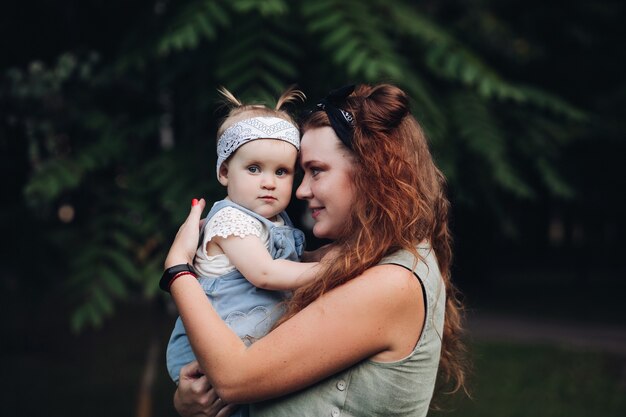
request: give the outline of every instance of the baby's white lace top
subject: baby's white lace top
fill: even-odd
[[[225,254],[209,256],[206,251],[207,245],[213,237],[218,236],[225,238],[232,235],[242,238],[250,235],[257,236],[263,243],[265,247],[269,250],[269,230],[262,222],[247,214],[233,207],[225,207],[216,213],[204,226],[204,233],[202,242],[197,251],[194,260],[194,266],[201,275],[209,277],[217,277],[223,275],[236,269]],[[280,216],[277,216],[277,220],[273,223],[278,226],[284,225],[284,222]]]

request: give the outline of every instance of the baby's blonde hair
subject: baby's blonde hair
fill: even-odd
[[[224,131],[237,122],[248,118],[257,117],[277,117],[285,120],[297,126],[293,118],[283,107],[288,103],[293,103],[299,101],[303,101],[307,98],[302,91],[296,89],[292,86],[282,93],[278,99],[275,108],[272,109],[262,104],[245,104],[238,99],[228,90],[224,86],[218,89],[219,94],[223,97],[225,105],[230,109],[228,114],[220,123],[217,133],[218,139],[224,132]]]

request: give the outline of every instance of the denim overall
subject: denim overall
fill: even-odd
[[[284,312],[280,304],[290,293],[281,291],[271,291],[258,288],[249,282],[237,269],[219,277],[199,277],[199,282],[213,307],[232,330],[248,345],[267,334],[275,323]],[[207,222],[222,208],[233,207],[259,220],[269,231],[269,252],[273,259],[284,259],[298,262],[304,247],[304,233],[294,227],[286,212],[279,213],[285,224],[285,226],[277,226],[267,219],[239,205],[227,200],[222,200],[214,204],[207,217]],[[196,359],[193,353],[181,319],[178,317],[167,348],[167,368],[172,379],[178,384],[180,368]],[[241,407],[242,415],[247,415],[247,407]]]

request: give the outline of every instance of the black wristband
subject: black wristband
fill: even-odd
[[[166,292],[170,292],[170,287],[173,280],[175,279],[176,275],[182,272],[189,272],[197,278],[198,274],[191,264],[179,264],[166,269],[163,274],[159,282],[159,286],[162,290]]]

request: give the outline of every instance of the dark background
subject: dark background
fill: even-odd
[[[4,5],[0,14],[0,171],[2,180],[1,231],[5,239],[0,276],[0,304],[2,308],[3,409],[14,415],[151,415],[170,415],[173,386],[165,376],[163,350],[175,316],[170,300],[156,290],[164,254],[193,197],[218,198],[224,193],[213,179],[215,125],[221,114],[215,89],[222,84],[245,100],[272,101],[285,86],[296,83],[310,99],[293,111],[303,111],[328,90],[348,82],[395,82],[413,97],[413,112],[427,130],[435,157],[448,178],[455,246],[454,280],[463,293],[469,316],[486,315],[623,327],[626,316],[622,234],[626,231],[623,162],[625,151],[624,2],[477,1],[293,2],[272,1],[120,2],[84,1],[54,2],[38,0]],[[566,404],[601,391],[615,397],[577,405],[580,415],[620,415],[625,377],[623,356],[594,352],[569,352],[572,361],[563,363],[562,382],[598,372],[598,382],[582,388],[578,385],[531,413],[535,415],[564,415]],[[486,407],[475,413],[487,416],[489,394],[481,381],[498,379],[508,363],[516,376],[535,368],[520,385],[554,393],[567,383],[544,387],[546,362],[552,366],[563,351],[541,351],[535,367],[518,365],[531,355],[521,347],[477,341],[470,343],[476,355],[476,397],[472,406],[461,406],[453,415],[471,415],[471,407]],[[509,398],[495,415],[516,415],[518,408]],[[290,212],[298,223],[303,206],[294,199]],[[517,387],[511,387],[511,398],[521,395]],[[576,371],[573,362],[590,366]]]

